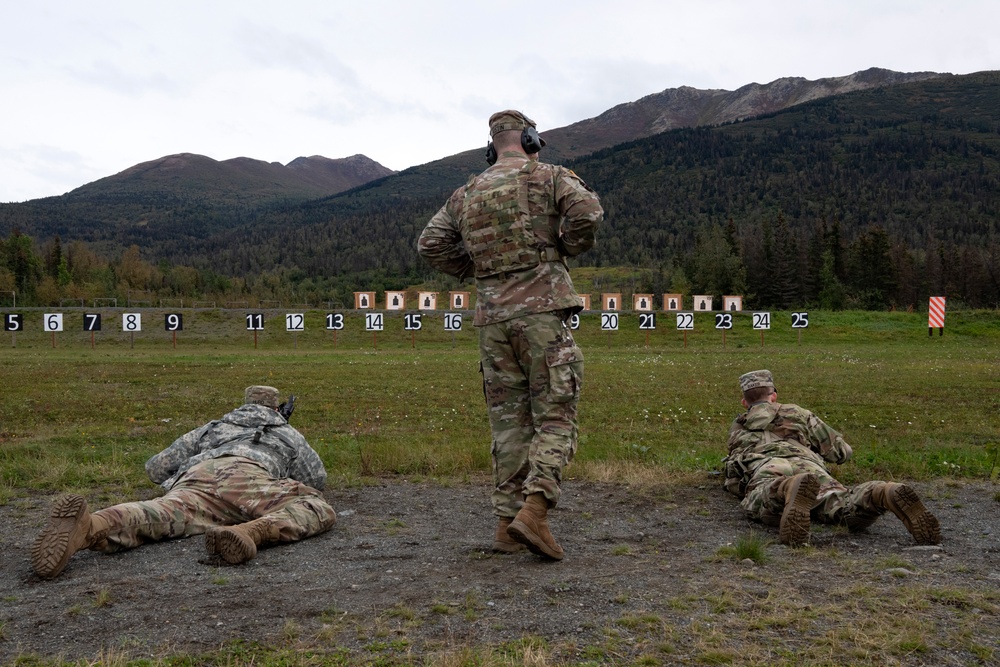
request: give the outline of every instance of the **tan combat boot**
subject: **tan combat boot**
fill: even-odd
[[[564,556],[564,552],[560,545],[556,543],[549,529],[547,518],[549,503],[544,494],[536,493],[527,496],[522,508],[507,529],[508,535],[537,555],[560,561]]]
[[[31,556],[32,568],[40,578],[54,578],[64,570],[71,556],[79,550],[86,549],[103,542],[106,538],[110,527],[109,522],[102,517],[90,515],[85,497],[73,494],[57,498],[50,510],[49,523],[37,537],[33,546]]]
[[[899,518],[918,544],[925,545],[939,544],[941,540],[940,526],[936,517],[927,510],[914,490],[908,486],[903,484],[885,482],[872,489],[871,497],[873,502],[878,508],[890,511]]]
[[[525,549],[524,545],[514,539],[508,534],[507,529],[510,525],[513,519],[509,517],[501,517],[498,523],[492,548],[493,551],[499,553],[515,553]]]
[[[790,546],[800,546],[808,542],[810,530],[810,512],[815,503],[820,484],[818,479],[814,474],[802,473],[782,480],[777,490],[784,499],[784,507],[779,526],[779,538],[781,543]]]
[[[230,526],[209,528],[206,533],[205,544],[207,552],[211,555],[216,555],[229,564],[239,564],[247,562],[256,556],[258,546],[277,541],[279,536],[279,531],[273,520],[268,518],[261,518],[246,523]]]

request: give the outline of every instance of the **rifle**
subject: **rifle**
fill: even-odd
[[[295,394],[290,394],[286,402],[283,402],[278,406],[277,411],[285,418],[286,422],[289,421],[295,406]]]

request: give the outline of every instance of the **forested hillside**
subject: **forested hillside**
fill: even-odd
[[[719,127],[677,130],[600,151],[569,164],[601,195],[607,214],[598,247],[580,260],[582,264],[650,268],[649,290],[687,287],[699,293],[748,293],[758,305],[781,307],[824,302],[827,306],[903,307],[918,303],[932,290],[978,306],[995,306],[1000,298],[1000,253],[998,233],[1000,206],[1000,73],[983,73],[853,93],[805,104],[770,116]],[[267,221],[289,231],[278,248],[267,243],[267,232],[231,233],[211,247],[211,256],[229,271],[240,272],[277,264],[296,266],[315,277],[370,270],[420,277],[429,273],[412,251],[418,232],[451,190],[479,167],[470,159],[466,165],[424,165],[341,196],[272,213]]]
[[[802,104],[772,115],[716,127],[675,130],[602,150],[569,163],[601,196],[607,212],[597,248],[580,259],[582,264],[634,268],[627,289],[716,294],[745,294],[750,307],[921,307],[929,293],[946,294],[951,302],[986,308],[1000,305],[1000,249],[997,217],[1000,210],[1000,72],[934,79],[847,94]],[[303,302],[345,297],[352,289],[408,286],[434,277],[413,250],[419,232],[450,191],[485,166],[479,150],[404,171],[336,196],[300,203],[244,211],[238,228],[185,240],[152,237],[138,252],[165,278],[177,264],[190,266],[198,273],[194,289],[234,289],[283,293]],[[145,289],[167,289],[153,280]]]

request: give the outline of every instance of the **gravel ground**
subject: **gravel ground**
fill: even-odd
[[[330,490],[325,494],[340,516],[329,533],[299,543],[263,549],[251,563],[233,568],[206,564],[202,538],[165,542],[114,555],[79,552],[58,579],[44,582],[30,573],[30,545],[46,519],[49,495],[15,499],[0,508],[0,662],[28,656],[94,659],[112,654],[136,657],[204,653],[239,638],[274,646],[305,646],[348,653],[360,662],[391,654],[416,656],[470,646],[492,646],[529,636],[544,638],[566,663],[582,657],[589,647],[608,644],[608,628],[617,627],[615,655],[627,661],[650,649],[641,634],[620,621],[632,615],[655,614],[665,627],[672,627],[670,662],[692,662],[703,649],[704,627],[692,625],[729,613],[740,613],[776,590],[796,605],[862,584],[877,599],[887,599],[913,584],[944,590],[986,592],[993,603],[970,610],[959,605],[931,605],[927,611],[942,634],[960,632],[972,612],[974,644],[1000,647],[1000,506],[991,483],[939,482],[915,486],[943,524],[943,546],[915,548],[903,525],[890,515],[863,534],[816,526],[811,549],[790,550],[773,543],[763,566],[717,556],[719,549],[755,529],[776,539],[775,531],[747,523],[735,500],[718,488],[717,477],[647,489],[569,481],[562,502],[552,516],[553,531],[568,555],[561,563],[544,562],[529,553],[501,556],[488,552],[493,530],[486,480],[446,486],[385,479],[369,486]],[[945,641],[932,641],[915,664],[988,664]],[[737,590],[729,610],[713,608],[712,599]],[[793,651],[798,639],[786,636],[775,640]]]

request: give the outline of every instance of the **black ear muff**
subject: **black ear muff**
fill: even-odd
[[[494,145],[492,141],[490,141],[487,146],[485,158],[489,165],[495,164],[498,158],[496,150]]]
[[[521,136],[521,145],[523,150],[528,154],[538,153],[545,144],[544,140],[540,137],[535,127],[528,126],[523,129]]]

